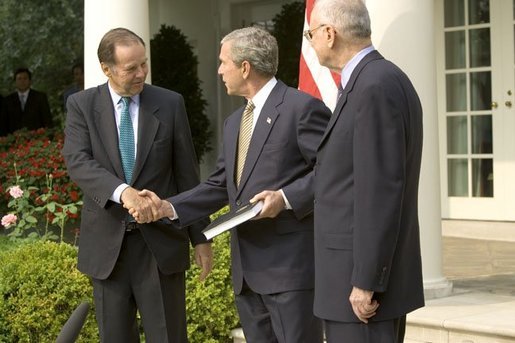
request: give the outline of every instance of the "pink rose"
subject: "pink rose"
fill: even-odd
[[[1,220],[1,222],[2,226],[6,227],[6,228],[12,224],[15,224],[17,220],[17,216],[13,214],[8,214],[4,216],[3,216]]]
[[[18,186],[13,186],[9,188],[9,193],[12,197],[16,199],[22,197],[23,195],[23,190]]]

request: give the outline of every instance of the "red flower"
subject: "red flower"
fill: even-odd
[[[78,201],[80,197],[79,196],[78,192],[74,190],[73,190],[69,192],[70,200],[71,198],[72,202],[74,202]]]

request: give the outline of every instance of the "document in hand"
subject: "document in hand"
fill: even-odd
[[[208,240],[240,224],[253,218],[258,215],[261,210],[263,206],[263,201],[259,201],[255,203],[250,203],[242,207],[235,211],[231,211],[225,214],[220,216],[207,226],[202,232]]]

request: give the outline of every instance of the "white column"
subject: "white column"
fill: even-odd
[[[442,247],[440,189],[439,146],[436,81],[436,74],[434,24],[434,0],[398,0],[394,1],[374,0],[366,0],[366,4],[370,14],[372,25],[372,38],[374,46],[388,59],[393,61],[410,77],[421,99],[424,115],[423,119],[424,131],[424,136],[419,196],[419,215],[421,231],[421,242],[424,284],[426,299],[449,295],[453,285],[443,276],[442,267]]]
[[[102,71],[97,56],[97,51],[99,43],[104,34],[111,29],[119,27],[123,27],[132,31],[142,38],[147,46],[147,53],[150,62],[150,54],[149,15],[148,0],[84,0],[84,56],[85,78],[85,88],[92,87],[106,82],[107,78]],[[151,82],[150,72],[147,78],[147,82]]]

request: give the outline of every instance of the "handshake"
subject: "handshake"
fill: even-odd
[[[124,207],[128,210],[130,215],[140,224],[153,222],[165,217],[174,218],[175,214],[171,205],[168,201],[160,199],[154,192],[147,190],[143,190],[139,191],[131,187],[127,187],[122,193],[120,199]]]
[[[172,220],[177,218],[171,203],[166,200],[162,200],[153,192],[149,190],[137,190],[129,186],[122,193],[120,198],[123,205],[137,222],[141,224],[153,222],[165,217],[172,219]],[[250,201],[252,203],[261,200],[265,203],[260,213],[255,219],[266,218],[275,218],[280,212],[286,208],[286,203],[281,191],[275,191],[265,190],[254,196]]]

